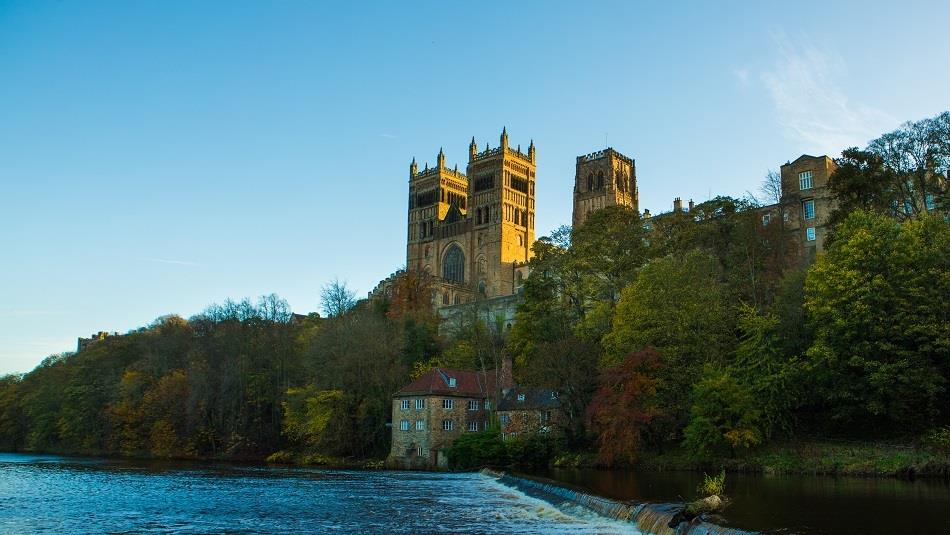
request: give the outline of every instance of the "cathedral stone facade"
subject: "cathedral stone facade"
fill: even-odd
[[[498,147],[479,150],[474,138],[469,146],[469,158],[465,174],[456,166],[447,168],[444,152],[440,149],[435,166],[419,169],[415,159],[410,163],[407,250],[407,269],[427,271],[436,282],[434,297],[436,307],[464,304],[478,298],[493,298],[515,295],[527,273],[527,266],[535,236],[535,202],[536,156],[533,141],[525,152],[509,146],[507,131],[503,129]]]

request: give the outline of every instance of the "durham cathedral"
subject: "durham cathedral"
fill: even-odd
[[[523,282],[527,278],[535,234],[536,149],[532,140],[525,152],[509,143],[508,132],[503,128],[498,146],[480,149],[474,137],[469,145],[468,162],[464,173],[446,164],[444,152],[440,149],[433,168],[426,163],[421,171],[414,157],[409,169],[409,187],[406,270],[428,273],[433,283],[433,306],[445,320],[469,308],[461,305],[479,303],[478,313],[487,319],[500,319],[510,328]],[[810,261],[823,248],[829,217],[835,206],[828,183],[836,165],[828,156],[802,156],[781,166],[781,198],[777,203],[756,208],[762,228],[777,223],[803,261]],[[591,212],[613,205],[625,206],[640,212],[635,161],[611,148],[576,157],[573,197],[572,228],[580,227]],[[370,297],[389,294],[400,271],[381,282],[371,293]],[[685,208],[680,198],[675,198],[672,213],[693,211],[693,201]],[[652,215],[645,209],[642,215],[646,227],[665,214]]]
[[[468,162],[464,173],[446,164],[444,152],[440,149],[434,166],[420,169],[414,158],[410,164],[406,269],[428,272],[435,279],[433,304],[444,315],[452,307],[478,300],[489,303],[495,314],[500,313],[510,321],[514,308],[514,299],[527,275],[535,234],[536,149],[532,140],[525,151],[510,145],[507,131],[503,128],[497,148],[487,145],[481,151],[473,138],[469,146]],[[610,148],[578,157],[576,166],[573,224],[579,226],[591,211],[617,203],[638,210],[638,197],[634,161]],[[385,280],[377,292],[387,285]]]

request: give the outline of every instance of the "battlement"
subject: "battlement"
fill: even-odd
[[[517,149],[500,147],[497,147],[493,149],[487,149],[479,153],[475,154],[471,161],[478,161],[493,157],[499,156],[504,154],[505,155],[513,156],[520,159],[529,164],[533,164],[532,160],[529,154],[524,153]]]
[[[600,159],[605,158],[611,155],[629,164],[633,165],[633,159],[630,158],[620,153],[612,148],[608,147],[608,148],[577,157],[577,163],[583,163]]]
[[[416,179],[443,174],[455,178],[467,180],[467,175],[455,168],[441,167],[443,168],[435,167],[429,168],[427,165],[423,170],[418,172],[411,176],[411,179]]]

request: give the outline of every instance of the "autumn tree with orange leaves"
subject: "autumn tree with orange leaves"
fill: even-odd
[[[587,410],[588,428],[595,434],[598,451],[598,463],[604,466],[611,466],[624,463],[633,463],[645,428],[664,413],[656,403],[656,394],[660,381],[656,376],[661,363],[655,349],[648,347],[642,350],[629,354],[619,365],[605,369],[601,375],[600,384]]]

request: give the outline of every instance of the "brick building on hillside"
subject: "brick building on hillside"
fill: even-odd
[[[503,440],[507,440],[536,434],[550,432],[560,421],[562,414],[557,392],[553,390],[514,387],[505,392],[497,405],[497,413]]]

